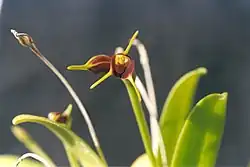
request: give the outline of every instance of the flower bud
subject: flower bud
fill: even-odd
[[[34,42],[31,36],[30,36],[26,33],[19,33],[16,31],[12,29],[11,30],[11,31],[15,37],[19,42],[22,46],[27,47],[31,47],[34,43]]]
[[[66,124],[68,120],[68,116],[64,115],[62,114],[64,113],[58,112],[51,112],[48,114],[48,118],[53,121],[60,123]]]
[[[69,128],[71,128],[72,120],[71,114],[72,110],[72,104],[69,104],[67,108],[66,108],[64,112],[50,112],[48,115],[48,119],[55,122],[64,124]]]

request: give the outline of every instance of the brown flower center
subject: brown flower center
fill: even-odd
[[[128,77],[129,75],[133,73],[134,69],[134,61],[132,60],[131,59],[128,55],[125,55],[121,53],[114,55],[112,59],[112,71],[114,76],[121,78],[123,78],[123,79]]]

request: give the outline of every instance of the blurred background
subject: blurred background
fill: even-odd
[[[26,48],[20,46],[10,32],[11,27],[21,32],[28,32],[33,38],[43,54],[62,72],[72,85],[84,103],[94,123],[102,147],[110,165],[130,165],[136,157],[143,153],[143,147],[139,133],[126,90],[121,81],[112,77],[93,90],[89,90],[89,86],[99,77],[88,72],[73,72],[65,70],[67,65],[83,63],[92,56],[101,53],[112,54],[117,46],[126,46],[129,39],[135,30],[140,30],[139,37],[148,50],[157,96],[159,110],[161,109],[169,91],[177,79],[185,73],[197,67],[203,66],[208,69],[208,74],[201,79],[196,99],[197,100],[210,93],[228,91],[229,97],[228,112],[224,136],[218,159],[217,166],[246,166],[249,160],[250,152],[250,51],[250,0],[159,0],[117,1],[105,0],[45,0],[41,1],[27,0],[3,0],[0,17],[0,139],[0,154],[7,153],[22,154],[28,151],[16,140],[10,131],[11,121],[13,117],[21,113],[27,113],[45,116],[52,111],[62,111],[69,103],[73,103],[73,130],[91,144],[91,140],[85,122],[72,99],[64,87],[52,73]],[[64,165],[68,164],[62,145],[57,138],[46,129],[40,126],[32,124],[28,124],[24,126],[45,149],[58,165]],[[142,71],[138,61],[138,53],[132,48],[131,55],[137,62],[136,72],[142,77]]]

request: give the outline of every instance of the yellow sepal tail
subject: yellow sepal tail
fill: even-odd
[[[67,67],[67,70],[88,70],[88,68],[85,64],[83,65],[71,65]]]
[[[127,47],[123,53],[124,55],[128,55],[128,53],[130,50],[134,41],[138,35],[139,31],[137,30],[133,35],[129,42],[129,43]]]
[[[94,88],[102,82],[112,75],[112,72],[110,71],[107,73],[94,83],[91,85],[90,89],[93,89]]]

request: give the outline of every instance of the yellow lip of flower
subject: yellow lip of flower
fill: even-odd
[[[115,64],[120,65],[124,65],[129,62],[127,61],[130,61],[130,59],[126,56],[122,54],[117,54],[115,57]]]

